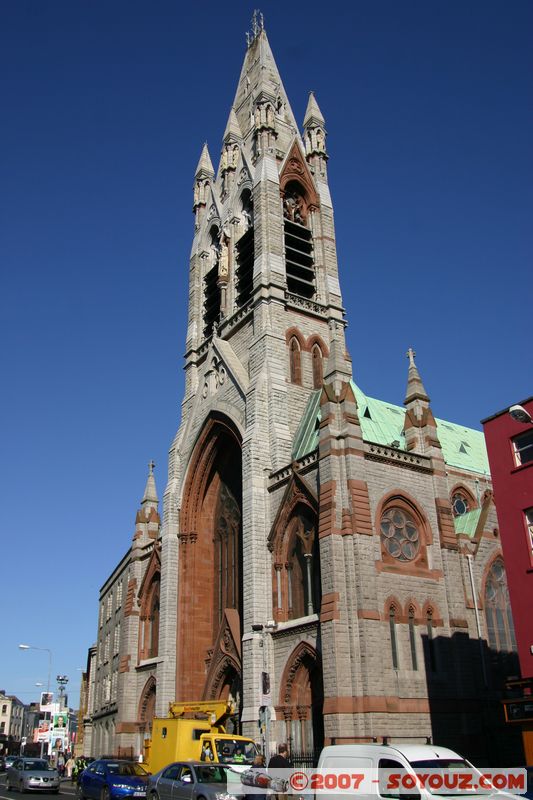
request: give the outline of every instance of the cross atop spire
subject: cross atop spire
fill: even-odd
[[[154,469],[156,465],[154,461],[152,460],[151,459],[148,465],[149,467],[149,475],[153,475],[153,469]]]
[[[416,352],[410,347],[407,352],[406,355],[408,357],[410,364],[410,368],[411,366],[416,367],[414,359],[416,355]]]

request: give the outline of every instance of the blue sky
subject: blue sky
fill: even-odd
[[[3,303],[0,315],[3,342],[2,443],[3,528],[0,687],[28,702],[38,696],[34,684],[47,678],[47,653],[17,650],[20,641],[53,650],[53,674],[69,674],[73,706],[87,652],[96,635],[98,589],[129,546],[150,460],[154,458],[160,498],[165,487],[167,452],[179,422],[186,311],[188,257],[192,240],[192,177],[205,139],[215,162],[244,56],[253,3],[242,2],[190,4],[185,17],[177,0],[7,0],[0,5],[0,243]],[[269,0],[262,5],[268,36],[296,118],[302,122],[309,90],[314,90],[326,120],[341,279],[355,379],[367,394],[401,404],[407,376],[406,349],[412,346],[436,416],[479,428],[479,419],[531,394],[531,315],[533,187],[532,116],[533,6],[529,0],[361,0],[283,4]]]

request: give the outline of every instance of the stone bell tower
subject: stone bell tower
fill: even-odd
[[[162,711],[167,701],[231,696],[237,701],[242,726],[256,724],[260,695],[260,674],[275,656],[262,648],[252,628],[274,618],[272,525],[280,511],[280,494],[271,488],[287,482],[292,463],[295,436],[311,393],[322,387],[324,375],[351,375],[345,351],[344,318],[338,274],[332,204],[328,184],[325,121],[312,92],[300,134],[259,14],[255,16],[235,97],[228,116],[217,173],[205,144],[194,176],[194,236],[191,250],[185,364],[186,379],[180,427],[170,449],[162,538],[160,651],[165,657],[157,690]],[[311,479],[308,495],[319,496]],[[305,607],[312,608],[308,594]]]

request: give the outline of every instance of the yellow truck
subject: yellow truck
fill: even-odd
[[[170,703],[168,717],[155,717],[152,722],[152,737],[145,740],[143,761],[146,768],[153,774],[171,762],[192,760],[231,765],[234,769],[245,768],[252,764],[257,751],[254,741],[246,737],[226,733],[224,724],[229,717],[235,713],[235,706],[230,702],[222,700],[178,703]]]

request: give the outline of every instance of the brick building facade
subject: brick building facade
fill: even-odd
[[[236,727],[256,737],[263,698],[262,672],[270,674],[271,742],[289,740],[293,751],[311,752],[332,741],[358,741],[375,737],[431,737],[483,762],[514,758],[495,692],[500,669],[509,669],[515,645],[506,592],[505,575],[482,433],[435,418],[411,350],[404,407],[367,397],[354,382],[345,340],[346,319],[339,281],[324,118],[312,93],[300,134],[262,26],[256,20],[227,124],[217,174],[205,145],[196,171],[182,419],[171,449],[161,525],[152,469],[137,520],[132,547],[101,590],[98,640],[88,715],[92,752],[139,753],[153,713],[164,714],[169,701],[231,696],[237,704]],[[495,650],[487,645],[487,608],[494,606],[507,620]]]

